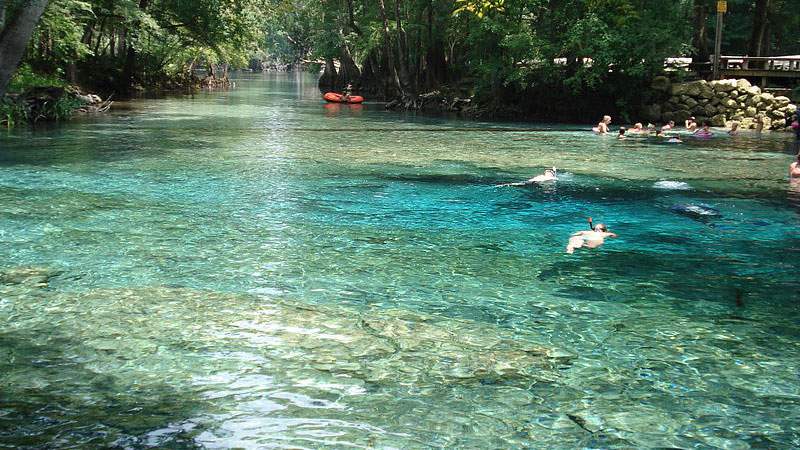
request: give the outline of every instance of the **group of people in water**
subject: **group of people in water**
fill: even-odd
[[[676,129],[676,125],[674,121],[669,121],[660,127],[650,124],[646,127],[640,122],[629,128],[622,126],[619,129],[617,138],[621,140],[627,139],[630,136],[644,137],[651,136],[667,138],[669,143],[681,143],[683,142],[678,135],[672,134]],[[713,138],[714,134],[711,130],[711,122],[707,120],[700,124],[697,121],[695,117],[689,117],[685,122],[685,128],[694,138],[707,139]],[[596,134],[605,135],[610,133],[611,116],[605,115],[593,130]],[[731,125],[731,129],[727,131],[727,134],[733,136],[738,135],[739,123],[734,121]],[[756,131],[759,132],[763,130],[764,123],[762,117],[756,118]]]
[[[616,238],[617,234],[610,232],[608,226],[602,223],[594,224],[590,216],[588,220],[589,229],[575,232],[570,237],[566,247],[566,253],[571,254],[577,249],[583,248],[592,249],[599,247],[604,244],[607,238]],[[795,134],[795,145],[798,150],[795,162],[791,164],[789,171],[790,179],[800,179],[800,113],[792,118],[791,127]],[[497,186],[503,187],[510,186],[526,186],[557,181],[557,169],[553,167],[545,170],[543,174],[538,175],[523,182],[502,184]],[[693,118],[689,118],[685,124],[687,130],[691,131],[696,135],[710,133],[710,123],[706,122],[700,128]],[[595,129],[598,134],[608,134],[611,121],[611,116],[605,116]],[[646,129],[638,122],[629,132],[640,134],[651,134],[651,126]],[[657,136],[661,135],[675,128],[675,123],[670,121],[658,130],[654,130]],[[736,135],[738,131],[738,123],[734,123],[727,134]],[[623,127],[620,136],[626,135]]]

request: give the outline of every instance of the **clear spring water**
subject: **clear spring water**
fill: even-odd
[[[790,135],[766,134],[664,145],[654,140],[600,138],[578,128],[480,123],[402,115],[375,106],[322,106],[312,78],[274,75],[240,80],[235,90],[174,99],[137,101],[108,115],[35,131],[20,130],[0,135],[0,448],[669,448],[800,448],[799,191],[786,181]],[[563,246],[590,214],[620,235],[599,249],[566,256]],[[524,180],[553,165],[561,169],[559,182],[547,187],[497,188],[496,184]]]

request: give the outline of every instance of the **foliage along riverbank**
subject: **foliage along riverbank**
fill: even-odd
[[[19,58],[33,73],[55,78],[90,91],[122,98],[143,90],[171,90],[226,85],[228,67],[283,65],[323,61],[320,89],[338,91],[348,84],[371,100],[384,100],[404,109],[447,109],[485,117],[557,121],[595,121],[603,113],[634,119],[661,97],[650,86],[654,77],[664,74],[664,62],[667,57],[690,56],[707,62],[713,27],[713,0],[666,2],[654,0],[619,0],[609,1],[563,0],[553,1],[509,0],[397,1],[331,0],[323,1],[253,0],[222,2],[211,0],[12,0],[0,3],[0,98],[4,92],[6,75],[15,71]],[[760,1],[730,0],[723,48],[727,53],[756,55],[800,53],[796,32],[800,21],[787,0]],[[205,69],[210,76],[200,80],[196,69]],[[673,71],[674,83],[686,74]]]
[[[589,1],[463,0],[449,2],[389,0],[373,2],[346,1],[332,2],[295,2],[292,7],[281,10],[269,39],[271,52],[298,62],[313,56],[324,61],[320,90],[338,90],[349,84],[368,98],[389,101],[392,106],[409,109],[455,109],[484,117],[576,122],[595,121],[605,113],[634,119],[662,96],[650,87],[653,79],[665,73],[664,60],[678,56],[693,56],[699,61],[708,61],[709,36],[713,36],[713,1],[665,2],[650,0]],[[723,49],[728,52],[755,55],[800,52],[794,31],[800,22],[787,2],[750,2],[731,0]],[[672,72],[673,82],[681,82],[689,73]]]

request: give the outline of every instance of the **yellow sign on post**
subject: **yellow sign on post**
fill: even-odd
[[[727,13],[727,1],[723,0],[719,0],[721,1],[717,1],[717,12],[720,13]]]

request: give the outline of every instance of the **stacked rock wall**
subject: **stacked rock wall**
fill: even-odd
[[[693,115],[699,123],[709,120],[713,126],[730,126],[731,122],[737,121],[743,129],[754,128],[759,117],[764,122],[764,129],[782,130],[787,128],[797,108],[787,96],[776,96],[764,92],[758,87],[753,85],[746,79],[733,79],[708,82],[703,80],[677,84],[672,84],[662,79],[655,79],[653,85],[654,89],[662,91],[666,100],[648,107],[646,113],[648,120],[666,122],[672,120],[681,123]]]

